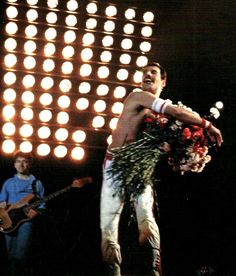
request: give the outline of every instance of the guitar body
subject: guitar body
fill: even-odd
[[[41,199],[35,200],[34,194],[30,194],[26,196],[19,201],[5,209],[0,207],[0,232],[5,233],[10,233],[17,229],[19,225],[26,221],[30,220],[38,214],[35,210],[39,207],[42,202],[46,202],[68,191],[72,188],[80,188],[84,186],[84,185],[93,181],[91,177],[87,177],[80,179],[75,179],[72,184],[60,190]]]
[[[34,194],[29,194],[16,203],[11,205],[6,209],[2,208],[0,208],[0,231],[4,233],[10,233],[17,229],[20,224],[31,219],[32,218],[27,216],[29,211],[28,205],[33,198],[34,198]]]

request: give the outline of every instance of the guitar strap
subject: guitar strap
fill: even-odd
[[[32,187],[34,196],[37,198],[37,191],[36,187],[37,179],[34,179],[32,183]]]

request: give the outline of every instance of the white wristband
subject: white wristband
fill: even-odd
[[[200,126],[205,129],[210,129],[212,127],[212,123],[207,120],[203,118],[202,117],[201,125]]]
[[[207,120],[205,122],[205,128],[208,129],[209,128],[211,123]]]
[[[153,101],[151,109],[156,112],[158,113],[162,113],[162,114],[164,113],[166,108],[170,103],[167,101],[160,98],[159,98],[157,99],[156,99]]]

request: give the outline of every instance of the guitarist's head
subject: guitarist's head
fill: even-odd
[[[30,170],[32,166],[33,156],[31,153],[26,153],[19,151],[17,151],[14,155],[14,166],[17,172],[17,175],[22,178],[28,177],[30,173]]]

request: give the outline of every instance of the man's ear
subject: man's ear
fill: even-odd
[[[163,89],[166,85],[166,79],[163,79],[162,82],[162,87]]]

